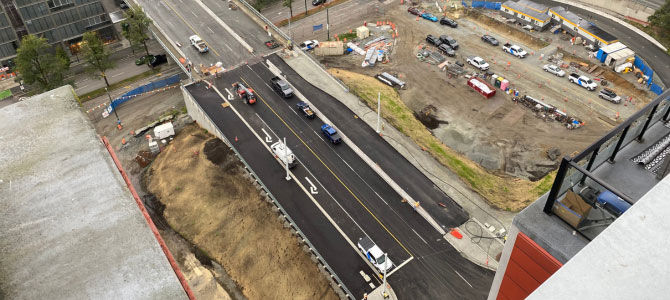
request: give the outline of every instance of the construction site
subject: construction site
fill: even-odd
[[[476,10],[453,5],[438,7],[433,3],[423,2],[411,7],[411,3],[389,7],[383,20],[360,20],[359,27],[350,29],[357,37],[342,44],[350,46],[340,54],[314,52],[315,56],[361,98],[371,98],[367,104],[375,110],[377,92],[390,85],[396,90],[388,94],[382,92],[382,109],[387,120],[407,135],[413,129],[400,126],[392,120],[402,114],[400,107],[383,107],[386,103],[384,98],[395,97],[445,145],[504,182],[529,182],[523,190],[543,193],[547,187],[538,187],[557,167],[559,159],[587,146],[600,136],[645,105],[655,95],[647,91],[642,72],[631,67],[620,73],[600,63],[593,52],[566,32],[541,32],[525,30],[519,25],[511,24],[495,10]],[[569,74],[576,72],[593,78],[598,87],[615,91],[623,101],[616,103],[600,99],[597,92],[588,90],[570,82],[568,76],[560,77],[545,71],[544,65],[556,65]],[[447,36],[458,41],[459,47],[452,56],[427,42],[428,34],[436,37]],[[500,50],[505,43],[520,45],[529,54],[522,59]],[[468,58],[480,57],[491,65],[485,72],[468,65]],[[433,21],[444,16],[458,22],[456,29]],[[514,210],[521,208],[523,204],[493,203],[497,207]],[[481,40],[484,35],[494,36],[500,43],[496,47]],[[486,95],[473,84],[473,79],[480,86],[488,86]]]

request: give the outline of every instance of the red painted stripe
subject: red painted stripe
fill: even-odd
[[[145,219],[173,269],[189,299],[194,300],[196,299],[187,282],[180,270],[170,251],[169,251],[155,225],[151,219],[148,213],[121,164],[112,147],[106,137],[102,137],[102,141],[110,154],[116,166],[127,185]]]

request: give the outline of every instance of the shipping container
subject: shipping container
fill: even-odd
[[[471,87],[478,92],[487,99],[492,97],[495,96],[496,91],[495,88],[488,83],[484,80],[478,77],[472,77],[467,81],[467,85]]]

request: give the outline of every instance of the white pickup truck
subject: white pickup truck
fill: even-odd
[[[597,84],[594,82],[589,78],[585,76],[581,76],[575,73],[571,73],[568,78],[570,82],[576,84],[585,88],[590,91],[594,91],[597,87]]]
[[[192,35],[194,36],[189,37],[190,42],[192,46],[196,48],[200,53],[204,53],[208,52],[208,47],[206,43],[197,35]]]
[[[466,61],[471,65],[478,69],[482,71],[485,71],[489,69],[489,64],[485,62],[482,58],[478,57],[468,57]]]
[[[390,271],[393,267],[393,263],[370,238],[366,236],[366,237],[359,239],[358,243],[358,247],[370,262],[382,273]]]
[[[511,54],[519,58],[524,58],[527,54],[527,52],[517,45],[513,45],[509,43],[505,43],[502,47],[502,50],[507,53]]]

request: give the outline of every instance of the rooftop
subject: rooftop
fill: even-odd
[[[546,21],[550,19],[550,17],[547,13],[548,7],[544,5],[530,1],[524,0],[520,0],[516,2],[510,0],[503,3],[502,5],[542,21]]]
[[[585,20],[581,17],[574,13],[561,6],[557,6],[550,9],[551,11],[567,20],[572,23],[578,26],[582,29],[588,32],[609,43],[619,40],[615,37],[597,26],[596,25]]]
[[[71,86],[65,86],[0,109],[0,210],[2,214],[0,223],[0,296],[15,299],[185,299],[186,295],[175,274],[109,155],[89,121],[79,109]]]
[[[670,183],[670,137],[670,89],[632,116],[620,124],[588,148],[573,157],[563,158],[550,192],[542,197],[518,214],[513,223],[562,263],[566,262],[591,242],[628,214],[646,194],[661,182]]]

